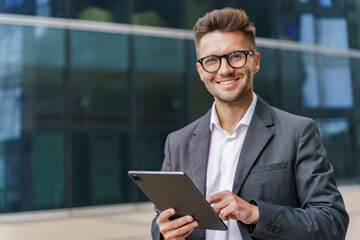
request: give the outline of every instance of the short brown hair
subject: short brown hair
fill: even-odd
[[[203,17],[198,19],[193,29],[195,44],[197,49],[198,49],[201,38],[207,33],[215,31],[228,32],[240,30],[248,41],[249,47],[254,49],[250,49],[254,51],[256,47],[255,40],[256,27],[249,21],[249,18],[245,11],[241,9],[225,8],[218,10],[214,10],[208,13]]]

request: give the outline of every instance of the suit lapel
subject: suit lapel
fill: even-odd
[[[241,152],[236,171],[233,186],[233,193],[238,194],[240,191],[242,186],[252,167],[259,155],[270,140],[274,134],[268,127],[274,124],[272,116],[269,105],[265,101],[258,97],[257,105],[246,135]]]
[[[206,190],[206,174],[208,158],[209,149],[210,141],[210,123],[211,109],[199,122],[198,126],[194,129],[193,136],[190,141],[190,157],[191,165],[192,169],[193,181],[196,186],[205,197]]]

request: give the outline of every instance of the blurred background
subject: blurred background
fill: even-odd
[[[197,19],[215,8],[232,7],[246,9],[257,29],[257,49],[261,55],[261,70],[254,78],[255,92],[271,104],[287,111],[316,119],[329,160],[333,164],[338,185],[344,186],[360,184],[360,1],[352,0],[151,0],[0,0],[0,213],[11,213],[142,202],[147,200],[126,175],[128,170],[160,170],[163,159],[163,146],[168,133],[181,127],[207,112],[213,101],[197,75],[195,50],[191,30]]]

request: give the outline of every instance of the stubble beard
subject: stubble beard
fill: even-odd
[[[229,94],[225,93],[220,92],[222,91],[217,91],[215,87],[212,91],[210,87],[205,84],[208,90],[214,97],[216,101],[219,101],[226,104],[235,104],[241,102],[244,98],[245,97],[253,93],[249,93],[250,91],[252,92],[252,86],[253,78],[249,73],[245,74],[243,74],[239,75],[239,80],[236,81],[246,81],[244,86],[234,95],[230,96],[225,96]],[[234,77],[232,76],[227,76],[230,77]]]

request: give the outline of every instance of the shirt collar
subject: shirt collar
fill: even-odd
[[[237,132],[239,128],[239,126],[244,125],[249,126],[253,115],[254,114],[257,101],[257,96],[254,92],[253,95],[253,99],[247,111],[243,117],[239,122],[236,127],[234,132]],[[220,129],[222,129],[220,124],[218,116],[216,110],[215,105],[215,101],[212,106],[211,114],[210,129],[211,133],[213,131],[214,127],[216,127]]]

